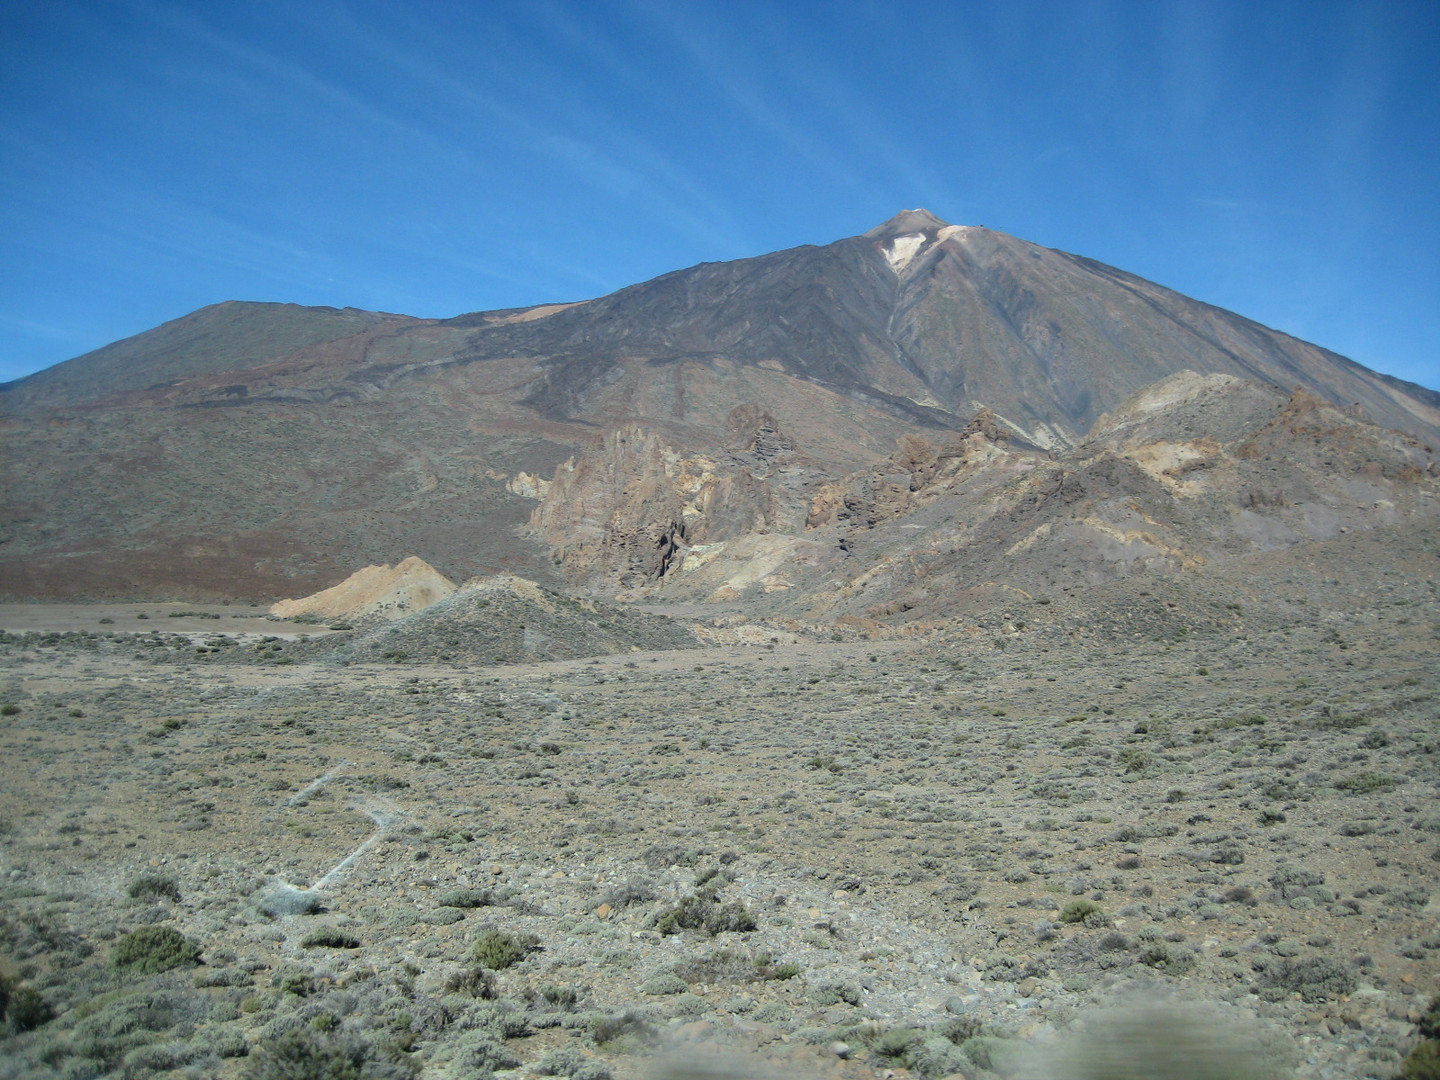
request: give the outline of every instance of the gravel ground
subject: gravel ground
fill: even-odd
[[[867,640],[777,625],[771,641],[521,664],[342,662],[307,642],[116,630],[116,625],[0,638],[0,744],[12,764],[0,793],[1,971],[41,1011],[12,1024],[0,1076],[175,1075],[281,1077],[281,1052],[349,1060],[367,1076],[969,1076],[1083,1075],[1087,1030],[1162,1064],[1166,1046],[1228,1062],[1248,1029],[1257,1049],[1227,1075],[1392,1077],[1440,980],[1437,644],[1431,578],[1413,577],[1329,608],[1269,598],[1257,613],[1207,607],[1204,618],[1180,619],[1142,589],[1033,606],[1023,618],[999,607],[919,637]],[[115,963],[134,931],[170,927],[202,949],[159,973]],[[1124,1015],[1166,1034],[1160,1047],[1126,1043]],[[495,942],[510,942],[520,958],[499,967]]]

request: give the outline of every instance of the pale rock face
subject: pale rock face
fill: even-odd
[[[716,557],[728,540],[750,533],[803,525],[803,506],[787,511],[785,467],[795,451],[789,440],[763,410],[750,405],[736,410],[730,422],[737,449],[683,453],[659,432],[635,424],[615,429],[578,457],[558,467],[529,523],[573,578],[633,590],[649,588],[665,576],[701,567]]]
[[[336,586],[303,598],[282,600],[271,606],[270,613],[285,619],[305,615],[354,619],[372,616],[387,619],[395,619],[426,608],[456,592],[456,586],[419,557],[411,556],[394,565],[372,565],[361,569]]]
[[[548,492],[551,482],[539,476],[522,471],[506,483],[506,490],[513,494],[527,498],[542,500]]]

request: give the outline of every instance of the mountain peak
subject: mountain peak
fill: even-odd
[[[886,221],[866,232],[865,236],[879,239],[920,233],[946,227],[947,223],[926,209],[918,208],[902,210]]]

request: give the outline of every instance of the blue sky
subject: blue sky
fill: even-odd
[[[980,224],[1104,261],[1341,352],[1377,369],[1440,389],[1440,2],[1180,2],[826,3],[538,0],[534,2],[51,0],[0,5],[0,380],[14,378],[226,298],[353,306],[428,316],[595,296],[676,268],[856,235],[904,207],[924,206],[955,224]]]

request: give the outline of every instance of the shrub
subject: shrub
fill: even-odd
[[[1412,1049],[1401,1064],[1398,1080],[1440,1080],[1440,1041],[1432,1039],[1422,1042]]]
[[[468,1010],[464,1023],[465,1028],[483,1032],[497,1040],[502,1040],[527,1036],[531,1033],[523,1008],[516,1002],[494,1000],[477,1005]]]
[[[1430,894],[1427,889],[1417,887],[1389,893],[1383,901],[1386,905],[1419,909],[1426,907],[1429,901]]]
[[[872,1057],[876,1064],[893,1066],[907,1064],[910,1050],[923,1040],[924,1034],[921,1030],[913,1028],[894,1028],[884,1032],[872,1042],[870,1048]]]
[[[808,995],[811,1001],[822,1006],[834,1005],[842,1002],[857,1007],[861,1001],[861,990],[856,984],[840,982],[827,982],[811,988]]]
[[[332,948],[352,949],[361,947],[361,941],[356,937],[336,927],[322,927],[305,936],[300,945],[305,948],[327,947]]]
[[[697,893],[682,899],[677,904],[658,913],[655,917],[655,928],[665,936],[687,929],[701,929],[712,935],[724,932],[748,932],[756,929],[757,923],[743,903],[736,901],[722,905],[714,896]]]
[[[99,1062],[101,1071],[114,1069],[128,1052],[139,1046],[156,1041],[155,1034],[169,1030],[181,1024],[193,1024],[204,1015],[204,1001],[197,995],[172,991],[132,990],[102,995],[80,1004],[65,1019],[76,1019],[65,1051],[73,1056]],[[79,1074],[94,1075],[93,1071]]]
[[[601,904],[609,904],[612,909],[619,909],[635,904],[644,903],[655,899],[657,895],[654,889],[648,882],[637,879],[630,879],[607,890],[600,898]]]
[[[257,904],[261,912],[270,917],[316,914],[324,910],[322,894],[284,884],[278,884],[267,891]]]
[[[0,1010],[4,1015],[7,1028],[15,1034],[30,1031],[46,1023],[54,1017],[54,1010],[38,991],[29,987],[8,988],[4,1003]]]
[[[402,1060],[380,1052],[366,1040],[353,1034],[325,1034],[301,1025],[275,1039],[262,1042],[249,1057],[243,1074],[247,1080],[387,1080],[413,1076],[415,1070]]]
[[[141,927],[121,937],[111,950],[110,965],[118,971],[134,974],[152,974],[197,962],[202,950],[201,946],[172,928],[152,925]]]
[[[1417,1025],[1417,1031],[1424,1039],[1440,1039],[1440,994],[1432,999]]]
[[[603,1047],[621,1040],[633,1040],[643,1043],[647,1043],[654,1039],[655,1030],[643,1014],[635,1010],[627,1010],[621,1013],[596,1017],[589,1023],[589,1030],[592,1038],[596,1044]]]
[[[1093,901],[1081,898],[1067,902],[1061,909],[1058,916],[1060,922],[1070,924],[1085,922],[1095,915],[1103,915],[1103,910],[1099,904]]]
[[[642,860],[651,870],[659,870],[674,865],[689,867],[695,865],[700,858],[697,852],[674,845],[653,845],[640,854]]]
[[[1120,750],[1118,757],[1126,774],[1140,773],[1149,768],[1155,763],[1153,755],[1142,749],[1135,747],[1127,747]]]
[[[549,1052],[538,1063],[531,1067],[534,1072],[542,1076],[560,1076],[567,1077],[571,1080],[609,1080],[610,1074],[609,1070],[603,1063],[586,1057],[583,1052],[573,1047],[563,1047]]]
[[[520,1064],[519,1058],[511,1052],[501,1039],[488,1032],[474,1032],[462,1037],[459,1052],[456,1056],[456,1061],[465,1072],[461,1075],[473,1075],[481,1077],[493,1076],[494,1070],[514,1068]]]
[[[1180,829],[1176,825],[1151,822],[1141,824],[1121,826],[1112,837],[1114,841],[1124,843],[1132,843],[1146,839],[1175,836]]]
[[[1243,850],[1238,843],[1224,843],[1207,854],[1204,858],[1211,862],[1223,865],[1240,865],[1244,863],[1245,859]]]
[[[1298,960],[1287,960],[1268,966],[1257,983],[1256,988],[1261,997],[1275,1002],[1293,992],[1298,993],[1305,1002],[1313,1004],[1322,1002],[1331,997],[1352,993],[1357,985],[1356,977],[1349,967],[1329,957],[1313,956]]]
[[[206,1053],[205,1049],[182,1041],[148,1044],[135,1048],[125,1054],[123,1061],[123,1075],[144,1075],[149,1072],[168,1072],[185,1066]]]
[[[1176,976],[1186,974],[1196,966],[1196,957],[1193,951],[1185,947],[1157,941],[1149,944],[1142,949],[1139,956],[1140,962],[1167,974]]]
[[[1400,781],[1396,778],[1387,774],[1375,772],[1366,772],[1344,778],[1336,782],[1335,787],[1339,790],[1352,795],[1369,794],[1389,791],[1397,787]]]
[[[557,1008],[570,1009],[575,1006],[579,998],[579,993],[575,987],[554,985],[543,986],[539,992],[541,997],[549,1004]]]
[[[165,899],[179,903],[181,896],[178,885],[173,877],[161,875],[147,874],[135,879],[127,888],[127,895],[133,899]]]
[[[498,971],[509,968],[540,948],[540,940],[531,934],[515,935],[489,928],[480,934],[471,948],[471,956],[478,963],[487,968]]]
[[[442,893],[437,896],[437,903],[441,906],[468,909],[490,906],[494,903],[494,896],[489,890],[469,889],[454,889]]]
[[[478,966],[464,969],[453,973],[446,979],[444,986],[447,993],[456,993],[484,1000],[493,1000],[498,996],[493,972],[483,967]]]
[[[280,968],[272,978],[272,986],[284,993],[304,997],[314,993],[319,985],[314,977],[305,969],[290,964]]]
[[[685,993],[688,989],[688,985],[685,980],[676,975],[668,973],[662,973],[651,977],[642,982],[639,987],[642,993],[653,996],[661,996]]]
[[[1111,931],[1102,936],[1096,944],[1098,949],[1102,952],[1109,952],[1124,951],[1132,948],[1133,943],[1125,935],[1115,931]]]
[[[1270,879],[1279,894],[1280,899],[1287,902],[1308,900],[1324,904],[1333,903],[1335,898],[1334,893],[1323,885],[1325,879],[1323,874],[1287,864],[1278,867]]]
[[[915,1074],[927,1080],[959,1074],[970,1064],[968,1056],[954,1042],[942,1037],[928,1037],[908,1048],[906,1056],[908,1065]]]

